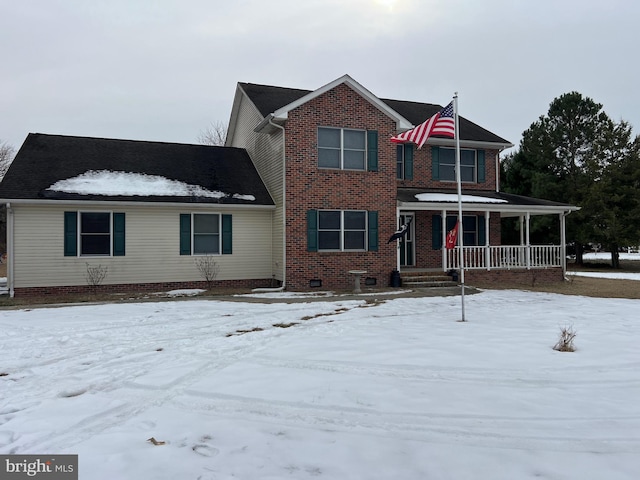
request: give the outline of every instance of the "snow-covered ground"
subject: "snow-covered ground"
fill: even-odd
[[[582,276],[596,278],[622,279],[627,280],[636,280],[640,281],[640,273],[636,272],[612,272],[590,271],[567,271],[568,275]],[[608,252],[591,252],[584,255],[584,260],[589,261],[597,260],[598,261],[610,262],[611,258],[611,254]],[[640,261],[640,254],[620,253],[620,260],[635,260]]]
[[[356,479],[371,480],[550,479],[637,480],[640,468],[640,301],[569,296],[514,291],[486,291],[465,297],[467,323],[460,323],[460,297],[388,298],[383,304],[337,298],[319,302],[263,304],[209,300],[193,300],[0,311],[0,414],[0,453],[79,454],[80,479]],[[561,353],[552,349],[562,326],[572,326],[577,333],[575,353]],[[152,445],[152,437],[163,445]]]

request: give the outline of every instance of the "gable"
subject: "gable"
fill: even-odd
[[[29,134],[0,185],[0,198],[10,199],[53,200],[130,201],[175,202],[262,205],[274,204],[245,149],[196,145],[39,134]],[[112,181],[118,188],[110,193],[100,182]],[[87,184],[94,183],[95,188],[78,189],[77,185],[83,182]],[[138,182],[136,187],[125,189],[127,182]]]

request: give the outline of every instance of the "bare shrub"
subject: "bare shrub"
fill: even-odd
[[[96,294],[98,288],[103,282],[107,275],[108,267],[100,265],[94,266],[86,263],[86,273],[85,277],[88,285],[93,288],[93,293]]]
[[[196,257],[194,260],[196,266],[200,274],[205,280],[207,284],[207,289],[211,290],[214,280],[216,279],[220,269],[219,265],[215,261],[215,257],[211,255],[203,255],[205,256]]]
[[[575,352],[575,347],[573,343],[576,335],[577,334],[573,328],[574,327],[562,327],[559,338],[553,349],[562,352]]]

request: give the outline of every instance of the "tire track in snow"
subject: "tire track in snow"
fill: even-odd
[[[253,339],[249,341],[238,340],[232,341],[227,338],[220,337],[223,348],[218,351],[215,359],[204,362],[193,370],[173,381],[162,386],[147,385],[135,382],[136,377],[120,380],[120,386],[112,391],[118,396],[126,398],[122,404],[86,417],[62,430],[52,432],[38,436],[38,438],[10,448],[9,453],[23,453],[47,451],[60,451],[82,442],[108,429],[125,423],[132,418],[155,406],[161,406],[184,394],[188,386],[237,362],[249,355],[267,348],[271,342],[276,341],[284,331],[277,329],[273,331],[256,332],[263,334],[264,338],[257,342]],[[134,362],[134,367],[139,369],[140,365]],[[128,363],[125,357],[121,363]],[[122,394],[125,389],[127,394]]]
[[[636,372],[640,368],[640,364],[632,362],[627,364],[613,365],[608,366],[606,370],[601,367],[595,369],[588,369],[593,379],[588,381],[574,379],[571,368],[563,368],[561,377],[553,378],[551,374],[558,374],[557,368],[546,371],[516,370],[502,369],[498,372],[484,368],[453,368],[449,366],[425,365],[376,365],[343,361],[322,361],[299,359],[285,359],[280,357],[266,356],[252,356],[250,362],[258,365],[301,370],[322,371],[345,374],[375,376],[397,378],[420,381],[445,381],[458,383],[462,382],[473,384],[512,386],[515,382],[520,387],[538,388],[544,386],[564,385],[581,386],[601,385],[611,387],[618,386],[640,386],[640,377],[635,381],[631,381],[627,378],[618,380],[609,378],[613,371],[617,374],[625,370]]]
[[[348,407],[337,405],[313,405],[299,402],[269,401],[259,398],[242,397],[187,390],[186,395],[174,400],[174,407],[227,418],[234,417],[240,420],[287,425],[291,427],[331,430],[433,443],[507,449],[613,453],[640,453],[640,435],[587,437],[594,432],[591,424],[595,420],[608,423],[617,422],[624,425],[626,432],[640,432],[640,417],[605,417],[598,419],[578,417],[572,418],[526,418],[473,415],[446,415],[417,412],[392,412],[373,409]],[[568,436],[566,432],[577,432]]]

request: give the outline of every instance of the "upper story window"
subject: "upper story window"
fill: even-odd
[[[476,150],[460,149],[461,182],[476,182]],[[455,149],[451,148],[440,148],[440,180],[445,181],[456,181],[455,170]]]
[[[330,168],[350,170],[365,170],[367,167],[367,132],[364,130],[357,130],[337,128],[318,127],[318,166],[321,168]]]
[[[485,154],[484,150],[467,149],[460,149],[461,181],[469,183],[483,183],[485,180]],[[432,167],[433,177],[435,180],[446,181],[456,181],[455,168],[455,149],[446,147],[433,147],[432,152],[432,159],[433,163]]]

